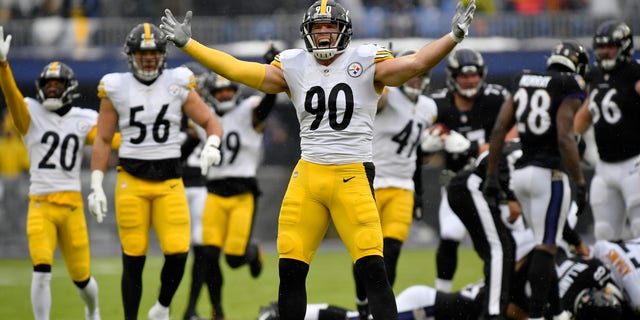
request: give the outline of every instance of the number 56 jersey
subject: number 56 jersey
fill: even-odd
[[[165,69],[159,77],[150,85],[146,85],[136,80],[130,72],[105,74],[98,85],[98,98],[110,98],[118,114],[118,124],[122,139],[118,155],[122,158],[145,160],[154,160],[180,158],[180,151],[181,139],[179,135],[182,115],[182,107],[189,93],[195,86],[194,74],[188,68],[180,67],[172,69]]]

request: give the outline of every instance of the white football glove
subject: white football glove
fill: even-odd
[[[107,200],[102,185],[104,174],[101,170],[93,170],[91,174],[91,186],[92,192],[88,196],[88,205],[90,213],[95,217],[98,223],[102,223],[105,216],[107,212]]]
[[[163,30],[165,34],[165,39],[166,39],[174,43],[177,47],[181,48],[185,47],[191,38],[191,27],[192,11],[187,11],[184,19],[182,23],[178,22],[175,17],[169,9],[165,9],[165,15],[161,19],[162,23],[160,24],[159,28]]]
[[[471,145],[470,141],[461,134],[451,129],[449,133],[444,139],[444,149],[449,153],[460,153],[464,152],[469,149],[470,145]]]
[[[468,30],[472,20],[473,20],[475,9],[476,9],[475,0],[470,0],[469,4],[465,7],[461,1],[457,2],[456,11],[452,20],[452,30],[450,34],[451,37],[455,42],[460,43],[468,34]]]
[[[12,37],[9,33],[5,39],[4,34],[3,28],[4,27],[0,26],[0,62],[2,62],[6,61],[9,52],[11,40],[12,40]]]
[[[423,131],[421,135],[421,149],[425,152],[436,152],[442,150],[444,146],[443,140],[441,137],[441,133],[439,128],[436,128],[432,130],[427,129]]]
[[[219,137],[215,135],[210,135],[207,139],[200,156],[201,166],[201,174],[206,175],[210,166],[219,164],[221,160],[221,154],[219,148],[221,141]]]

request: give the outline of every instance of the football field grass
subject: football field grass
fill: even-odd
[[[275,252],[264,252],[264,270],[258,279],[251,279],[247,265],[233,271],[223,263],[224,286],[223,291],[223,303],[227,320],[252,320],[257,318],[259,307],[277,299],[278,282],[277,263],[277,256]],[[307,281],[308,303],[326,302],[353,309],[355,294],[350,258],[345,250],[325,250],[318,253],[312,263]],[[21,260],[0,260],[0,319],[33,319],[30,302],[31,267],[29,259]],[[102,318],[106,320],[115,319],[123,319],[120,290],[121,261],[119,257],[112,258],[93,258],[92,263],[92,271],[98,282]],[[435,249],[416,249],[408,248],[403,251],[400,257],[394,290],[396,294],[410,285],[419,284],[433,285],[435,277]],[[83,304],[75,286],[69,279],[62,260],[57,257],[53,267],[51,320],[70,320],[83,319]],[[146,313],[156,300],[159,288],[159,276],[162,265],[162,256],[148,256],[144,270],[143,295],[138,319],[146,319]],[[472,248],[460,248],[458,266],[453,288],[459,288],[482,277],[482,264]],[[185,274],[171,307],[171,319],[181,319],[187,302],[190,279],[191,258],[190,257]],[[198,311],[201,316],[210,315],[207,291],[204,287],[198,305]]]

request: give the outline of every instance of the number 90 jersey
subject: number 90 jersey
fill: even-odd
[[[394,57],[390,52],[375,45],[370,44],[347,48],[328,66],[319,65],[312,54],[302,49],[292,49],[284,51],[277,57],[273,64],[281,68],[288,86],[290,98],[295,107],[300,125],[301,149],[301,159],[318,164],[340,164],[366,162],[372,162],[372,144],[374,119],[380,95],[375,91],[374,84],[375,63]]]
[[[44,195],[56,192],[81,190],[80,171],[83,150],[87,137],[96,123],[98,114],[95,110],[72,107],[69,112],[62,116],[46,110],[37,100],[30,98],[25,98],[31,121],[27,132],[23,138],[29,153],[30,167],[30,186],[29,193],[33,195]]]
[[[118,157],[143,160],[153,160],[179,158],[181,141],[180,136],[180,124],[182,116],[182,107],[189,93],[195,86],[194,74],[188,68],[180,67],[173,69],[165,69],[161,75],[150,85],[145,85],[136,80],[130,72],[124,73],[113,73],[103,76],[98,87],[98,98],[109,98],[118,114],[118,123],[122,138]]]
[[[556,121],[556,115],[563,101],[568,98],[577,98],[583,100],[585,96],[585,83],[581,76],[576,74],[555,72],[543,73],[535,73],[526,71],[516,78],[516,90],[513,95],[516,125],[522,146],[523,155],[516,163],[516,169],[529,165],[552,169],[563,169],[558,144]]]

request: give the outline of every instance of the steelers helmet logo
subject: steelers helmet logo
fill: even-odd
[[[351,77],[355,78],[359,77],[362,73],[363,72],[363,68],[361,64],[356,62],[349,64],[349,66],[347,72]]]

